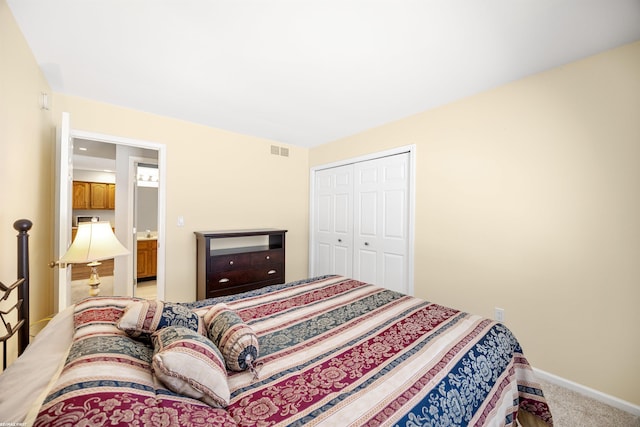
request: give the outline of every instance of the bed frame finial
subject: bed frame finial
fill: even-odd
[[[17,272],[18,279],[24,279],[24,282],[19,286],[18,293],[18,298],[23,300],[20,309],[20,318],[26,320],[26,324],[21,327],[18,333],[18,350],[20,355],[24,351],[29,343],[29,266],[28,231],[32,228],[33,222],[27,219],[18,219],[13,225],[15,230],[19,232],[17,238],[18,241],[17,246],[18,253]]]

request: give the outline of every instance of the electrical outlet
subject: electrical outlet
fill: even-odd
[[[495,307],[494,316],[495,320],[501,322],[503,322],[505,318],[505,313],[504,309],[497,307]]]

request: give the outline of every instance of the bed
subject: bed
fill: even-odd
[[[59,313],[0,377],[0,420],[39,426],[85,425],[276,426],[288,425],[353,426],[477,426],[554,425],[541,389],[515,337],[503,324],[345,277],[323,276],[264,288],[240,294],[182,304],[123,297],[90,297]],[[245,346],[229,350],[227,336],[246,338]],[[228,355],[247,364],[229,365]],[[222,329],[214,327],[224,317],[227,321]]]

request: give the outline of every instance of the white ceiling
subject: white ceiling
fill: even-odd
[[[311,147],[429,109],[475,93],[627,43],[640,39],[640,0],[227,0],[6,0],[53,90],[299,146]]]

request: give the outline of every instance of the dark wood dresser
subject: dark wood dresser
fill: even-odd
[[[276,229],[248,229],[246,230],[228,230],[195,232],[197,244],[197,300],[243,292],[274,284],[285,283],[285,234],[288,230]]]

